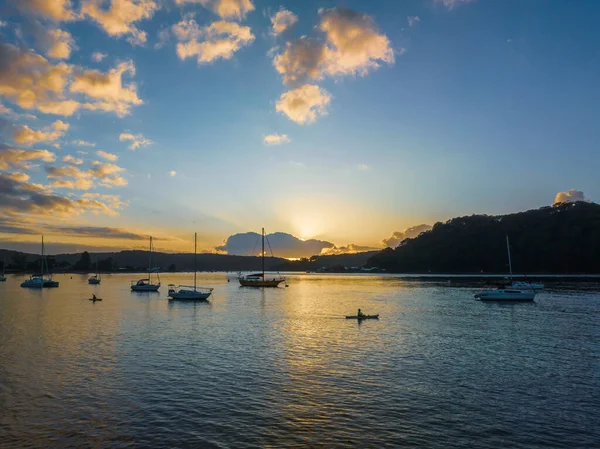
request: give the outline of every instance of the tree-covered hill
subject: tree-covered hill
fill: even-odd
[[[454,218],[444,223],[436,223],[432,229],[412,239],[405,240],[395,249],[387,249],[368,259],[367,266],[374,266],[398,273],[508,273],[508,266],[505,235],[509,235],[514,273],[600,273],[600,205],[586,202],[572,203],[563,203],[535,210],[500,216],[477,215]]]

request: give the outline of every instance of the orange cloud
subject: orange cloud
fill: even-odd
[[[50,127],[46,127],[41,130],[33,130],[26,125],[18,126],[12,139],[17,143],[26,145],[30,145],[41,142],[52,142],[62,137],[69,128],[68,124],[61,121],[62,120],[56,120]]]
[[[143,103],[137,94],[137,86],[133,83],[124,86],[122,80],[122,75],[126,73],[133,75],[135,74],[135,67],[132,61],[126,61],[118,64],[116,68],[111,69],[108,73],[104,73],[97,70],[88,70],[76,75],[73,82],[70,86],[70,92],[83,94],[98,101],[94,103],[87,103],[83,105],[84,108],[94,110],[115,111],[117,115],[122,116],[129,114],[131,106],[135,105],[139,105]]]
[[[285,114],[289,118],[299,124],[306,124],[314,122],[316,118],[327,114],[327,107],[331,100],[331,95],[325,90],[315,85],[305,84],[299,88],[283,93],[276,104],[276,110]]]
[[[17,6],[21,9],[43,17],[57,21],[66,21],[75,19],[76,15],[72,8],[72,4],[70,0],[17,0]]]
[[[220,58],[225,59],[231,59],[234,53],[243,47],[248,45],[254,40],[254,36],[251,31],[250,27],[240,25],[234,22],[218,21],[206,27],[199,27],[197,23],[192,19],[187,18],[173,26],[173,33],[179,42],[177,45],[177,53],[180,59],[184,60],[190,57],[196,57],[198,64],[206,63],[210,63]]]
[[[142,20],[151,18],[158,7],[157,3],[151,0],[111,0],[108,7],[106,0],[83,0],[82,5],[81,12],[98,23],[101,27],[108,35],[118,37],[125,35],[129,35],[128,41],[134,45],[140,45],[147,41],[147,34],[138,28],[133,24]]]
[[[118,136],[120,141],[130,141],[133,143],[128,147],[132,150],[136,150],[142,146],[146,146],[154,143],[149,139],[145,138],[142,134],[135,135],[128,133],[122,133]]]
[[[291,139],[285,134],[270,134],[272,135],[268,135],[264,136],[264,143],[267,145],[277,145],[285,143],[290,143]]]
[[[574,189],[572,189],[566,192],[558,192],[554,200],[554,204],[572,202],[583,201],[587,201],[587,200],[583,191],[579,191]]]
[[[103,150],[98,150],[96,153],[98,156],[109,161],[113,162],[118,160],[118,156],[114,154],[102,151]]]
[[[10,168],[18,168],[25,169],[29,168],[28,162],[36,160],[41,160],[45,162],[52,162],[56,160],[55,154],[46,150],[28,150],[16,149],[0,146],[0,170],[6,170]]]
[[[79,158],[76,158],[70,155],[65,155],[63,158],[63,162],[66,162],[73,165],[79,165],[83,164],[83,160]]]
[[[221,18],[242,20],[245,16],[247,14],[255,9],[255,8],[251,0],[175,0],[176,4],[194,3],[198,3],[207,8],[212,10],[216,14],[220,16]]]
[[[298,17],[293,13],[285,8],[281,7],[279,11],[271,17],[272,29],[271,34],[275,36],[279,35],[297,23]]]
[[[95,70],[83,70],[79,67],[62,63],[54,65],[40,55],[9,44],[0,44],[0,59],[5,63],[0,66],[0,94],[25,109],[36,109],[44,113],[69,116],[81,109],[110,111],[122,116],[129,114],[132,106],[143,104],[142,100],[138,97],[135,83],[123,86],[122,76],[126,73],[135,74],[135,67],[131,61],[122,63],[106,73]]]

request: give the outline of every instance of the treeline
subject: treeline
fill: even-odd
[[[508,273],[508,265],[505,235],[509,236],[514,273],[600,273],[600,204],[579,202],[574,203],[564,203],[525,212],[499,216],[477,215],[455,218],[443,223],[436,223],[432,229],[412,239],[405,240],[396,249],[387,249],[371,257],[366,266],[374,266],[398,273]]]

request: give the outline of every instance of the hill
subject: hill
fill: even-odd
[[[95,270],[95,261],[99,260],[99,268],[101,272],[118,271],[143,271],[147,269],[148,259],[148,251],[125,251],[106,253],[76,253],[51,255],[47,259],[52,272],[86,272]],[[315,271],[320,268],[331,269],[337,269],[344,266],[353,266],[362,267],[375,252],[336,255],[326,256],[314,256],[309,259],[302,259],[295,261],[274,257],[265,258],[265,269],[272,271]],[[212,254],[197,254],[197,265],[198,271],[249,271],[260,270],[261,265],[260,257]],[[170,253],[152,252],[152,265],[168,271],[192,271],[194,264],[194,255],[187,253]],[[7,271],[23,271],[32,272],[39,271],[40,263],[40,255],[0,249],[0,268],[3,260],[7,261]]]
[[[535,210],[500,216],[477,215],[455,218],[443,223],[436,223],[432,229],[412,239],[405,240],[395,249],[387,249],[371,257],[366,266],[374,266],[398,273],[508,273],[505,235],[509,235],[514,273],[600,273],[600,205],[594,203],[578,202],[560,204]]]

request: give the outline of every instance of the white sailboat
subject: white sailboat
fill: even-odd
[[[265,275],[265,232],[263,227],[262,229],[262,250],[261,254],[262,268],[261,272],[238,277],[241,286],[246,287],[278,287],[280,284],[285,282],[285,278],[280,275],[276,277],[268,278]]]
[[[98,256],[96,256],[96,273],[93,275],[88,279],[88,283],[92,285],[96,285],[100,284],[101,280],[101,279],[98,268]]]
[[[137,281],[131,281],[131,290],[139,292],[157,292],[160,287],[160,278],[157,272],[158,283],[152,283],[152,237],[150,237],[149,254],[148,273],[148,277]]]
[[[59,282],[53,280],[51,275],[49,273],[48,265],[45,257],[44,248],[44,239],[42,235],[42,243],[41,266],[41,273],[31,275],[29,279],[21,283],[21,287],[28,288],[53,288],[59,286]]]
[[[484,301],[504,301],[509,302],[532,301],[534,300],[536,293],[534,289],[530,287],[524,288],[523,289],[514,287],[512,276],[512,265],[508,235],[506,237],[510,277],[510,284],[506,286],[501,286],[496,289],[488,290],[479,293],[475,295],[475,298]]]
[[[168,297],[172,300],[207,300],[210,296],[212,294],[213,288],[197,287],[197,235],[195,232],[194,241],[194,286],[186,286],[182,285],[176,286],[173,284],[169,284],[168,289]]]

